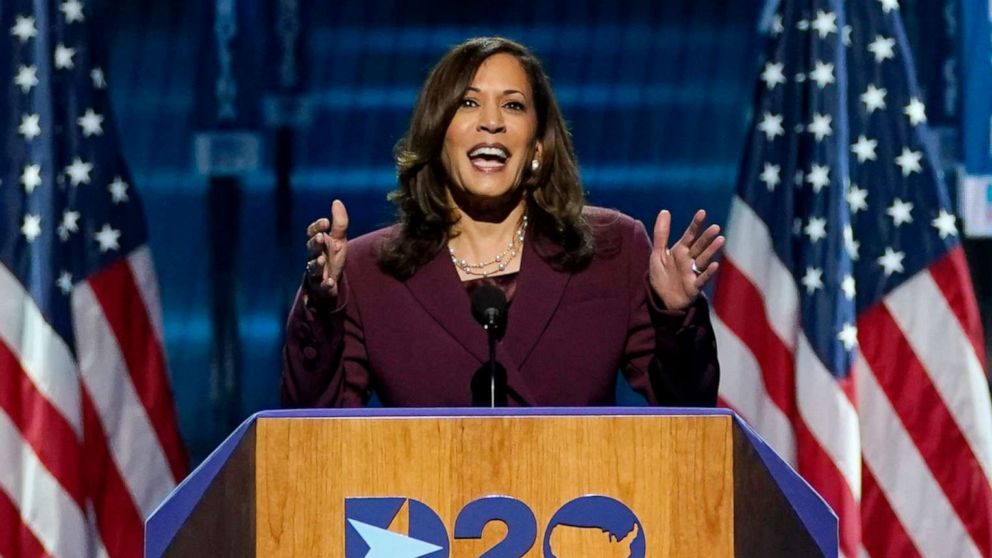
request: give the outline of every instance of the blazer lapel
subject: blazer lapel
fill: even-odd
[[[530,234],[529,243],[525,246],[514,298],[509,310],[507,330],[504,344],[517,368],[522,367],[542,336],[559,305],[571,275],[566,272],[555,270],[539,256],[533,244],[549,242]]]
[[[442,251],[405,282],[414,297],[434,320],[438,322],[453,338],[481,362],[485,362],[488,358],[487,339],[481,327],[472,317],[470,300],[446,251]]]

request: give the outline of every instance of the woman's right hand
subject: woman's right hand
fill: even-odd
[[[307,245],[308,259],[306,267],[306,289],[309,295],[325,299],[337,297],[339,284],[347,253],[347,239],[348,215],[344,204],[339,200],[334,200],[331,206],[331,219],[321,218],[310,224],[307,229]]]

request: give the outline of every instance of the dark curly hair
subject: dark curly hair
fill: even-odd
[[[397,206],[398,221],[395,233],[384,241],[378,252],[379,265],[386,272],[402,280],[410,277],[444,248],[457,218],[449,203],[446,190],[446,174],[440,161],[447,129],[465,93],[481,64],[496,53],[509,53],[520,62],[531,84],[537,115],[537,137],[543,147],[542,164],[538,172],[526,174],[525,185],[528,190],[528,215],[535,234],[545,237],[553,248],[540,250],[539,255],[556,269],[574,272],[588,265],[595,251],[591,231],[582,214],[585,201],[569,131],[552,92],[549,80],[537,58],[522,44],[500,37],[473,38],[452,48],[431,71],[418,97],[407,133],[399,140],[394,151],[399,187],[389,194],[389,200]]]

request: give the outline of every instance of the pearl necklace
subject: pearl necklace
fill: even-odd
[[[453,248],[449,244],[449,253],[453,264],[467,274],[476,276],[487,277],[491,274],[504,271],[509,263],[522,251],[528,219],[525,213],[519,226],[504,251],[487,262],[471,263],[466,260],[458,258]],[[485,269],[495,265],[497,269]]]

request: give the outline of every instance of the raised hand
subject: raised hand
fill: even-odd
[[[669,250],[668,243],[671,224],[671,213],[663,209],[659,214],[654,227],[654,244],[650,257],[650,283],[654,291],[669,310],[683,310],[690,306],[699,295],[702,288],[717,270],[719,264],[713,260],[724,244],[725,238],[719,235],[720,230],[718,225],[711,225],[703,230],[706,214],[704,210],[698,210],[680,239]]]
[[[306,287],[309,295],[324,298],[337,297],[338,286],[346,258],[347,250],[347,238],[348,216],[345,206],[340,200],[334,200],[331,206],[331,219],[321,218],[310,224],[307,229],[307,245],[308,259],[306,267]]]

